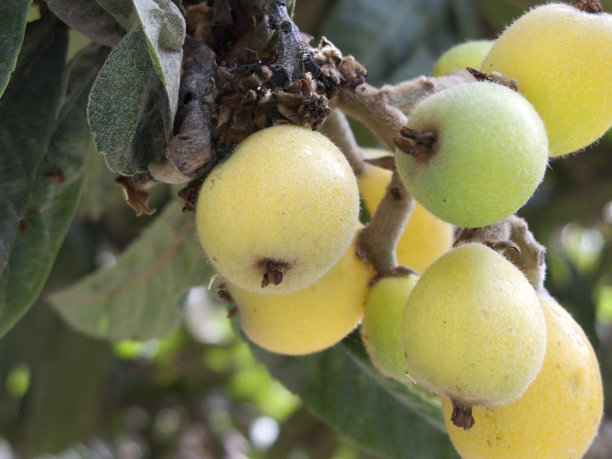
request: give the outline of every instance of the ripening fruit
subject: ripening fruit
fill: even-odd
[[[502,256],[490,248],[478,243],[466,243],[455,248],[441,257],[428,268],[418,281],[408,300],[403,319],[403,341],[408,373],[412,379],[437,394],[452,399],[458,408],[468,412],[471,405],[499,406],[513,401],[522,394],[540,370],[546,348],[546,329],[544,317],[535,291],[520,271]]]
[[[540,299],[548,328],[548,347],[541,371],[522,397],[508,405],[496,408],[474,407],[473,412],[475,424],[469,433],[449,422],[452,405],[449,400],[443,399],[442,404],[446,424],[452,443],[464,459],[491,458],[500,459],[531,458],[546,459],[565,459],[580,458],[585,453],[597,431],[603,412],[603,397],[601,376],[595,353],[581,328],[565,310],[553,298]]]
[[[588,13],[566,4],[550,3],[530,10],[504,31],[485,58],[481,70],[488,73],[496,71],[518,81],[519,91],[532,103],[544,122],[548,131],[550,155],[555,156],[573,152],[586,146],[598,139],[612,124],[612,15]]]
[[[521,95],[499,84],[477,82],[451,87],[427,97],[416,106],[407,126],[411,140],[406,140],[410,148],[396,151],[396,162],[399,174],[406,187],[423,206],[440,218],[457,226],[476,227],[488,225],[504,219],[518,210],[534,192],[544,175],[548,157],[547,138],[543,123],[534,109]]]
[[[419,277],[413,274],[405,277],[393,277],[383,278],[370,288],[365,305],[365,312],[361,328],[361,334],[367,352],[372,362],[385,376],[405,382],[409,381],[406,375],[406,362],[403,354],[402,337],[402,320],[404,308],[409,297]]]
[[[443,76],[468,67],[479,69],[482,63],[484,56],[489,52],[494,42],[490,40],[475,40],[457,44],[443,53],[435,64],[431,73],[432,76]]]
[[[396,248],[396,255],[398,263],[409,267],[417,272],[421,273],[440,256],[451,248],[454,238],[454,229],[452,225],[434,216],[417,202]],[[358,176],[358,185],[368,211],[372,216],[384,196],[387,186],[391,179],[391,171],[365,163]],[[371,157],[389,155],[389,152],[382,150],[366,149],[366,156]]]
[[[205,180],[199,196],[196,213],[197,228],[201,243],[208,257],[217,270],[229,281],[247,290],[265,293],[288,293],[302,289],[313,283],[338,262],[350,245],[358,225],[359,197],[356,180],[351,168],[339,149],[323,135],[306,128],[289,125],[281,125],[258,131],[243,141],[229,159],[214,168]]]
[[[355,255],[355,246],[351,245],[338,264],[312,285],[303,290],[287,294],[272,295],[251,292],[240,288],[228,282],[228,287],[231,295],[237,304],[242,329],[251,341],[272,352],[291,355],[306,354],[322,350],[335,344],[347,335],[362,320],[369,281],[375,274]]]

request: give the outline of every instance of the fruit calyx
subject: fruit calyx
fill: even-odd
[[[576,8],[584,12],[589,13],[598,14],[603,12],[603,8],[599,0],[579,0],[576,4]]]
[[[472,415],[472,405],[468,405],[453,399],[452,398],[453,412],[452,410],[451,420],[455,426],[462,428],[465,430],[470,430],[475,423],[475,421]]]
[[[515,91],[515,92],[519,92],[518,82],[516,79],[510,78],[496,71],[492,71],[490,75],[485,72],[469,67],[466,67],[466,69],[478,82],[484,81],[499,84]]]
[[[276,260],[265,258],[258,262],[258,267],[263,270],[263,275],[261,285],[262,289],[263,288],[271,284],[278,285],[282,282],[283,278],[283,273],[289,269],[290,269],[290,264],[286,262],[281,260]]]
[[[421,131],[412,129],[405,126],[401,128],[399,132],[401,137],[396,137],[393,139],[395,144],[399,150],[407,154],[411,155],[417,159],[425,161],[429,160],[436,151],[435,146],[437,139],[437,133],[434,131]]]

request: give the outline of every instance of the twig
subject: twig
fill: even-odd
[[[330,139],[344,154],[356,175],[362,170],[364,161],[363,149],[358,145],[349,123],[345,115],[338,109],[334,109],[326,119],[323,125],[323,129]]]

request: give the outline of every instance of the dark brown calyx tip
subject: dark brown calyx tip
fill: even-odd
[[[283,273],[289,269],[290,267],[288,263],[284,261],[266,259],[259,261],[259,265],[263,270],[263,274],[261,286],[263,288],[271,284],[274,285],[278,285],[282,282],[283,278]]]
[[[406,127],[402,127],[399,132],[400,136],[393,139],[395,144],[399,150],[416,158],[426,160],[430,158],[434,152],[434,148],[433,147],[437,139],[437,134],[432,131],[419,131]]]
[[[597,14],[603,12],[603,8],[599,0],[579,0],[576,4],[576,8],[577,8],[584,12]]]
[[[452,400],[453,407],[453,411],[451,416],[451,420],[455,426],[462,428],[465,430],[470,430],[475,423],[475,421],[472,415],[472,406],[468,405]]]

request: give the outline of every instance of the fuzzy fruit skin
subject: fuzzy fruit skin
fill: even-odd
[[[516,212],[531,196],[544,176],[548,157],[547,138],[543,123],[529,102],[519,94],[498,84],[479,82],[460,85],[438,92],[426,98],[416,106],[407,126],[413,130],[435,132],[437,139],[432,148],[432,153],[424,158],[396,150],[396,162],[399,174],[406,187],[422,205],[439,218],[458,226],[469,227],[485,226],[501,220]]]
[[[445,421],[452,443],[464,459],[486,458],[509,459],[533,457],[538,459],[579,458],[585,453],[597,431],[603,413],[603,394],[601,376],[596,356],[584,332],[569,314],[553,298],[540,298],[546,320],[548,335],[548,347],[542,370],[521,398],[508,405],[496,408],[474,407],[472,413],[476,423],[468,432],[455,426],[450,421],[452,406],[451,401],[443,398],[442,403]]]
[[[484,60],[481,69],[485,72],[497,71],[518,81],[519,90],[534,106],[542,118],[548,131],[550,156],[557,156],[581,149],[598,139],[612,124],[612,15],[587,13],[567,4],[551,3],[530,10],[504,31]]]
[[[412,379],[435,393],[469,405],[499,406],[511,402],[522,394],[540,370],[546,348],[546,329],[544,317],[535,291],[520,271],[502,256],[485,246],[477,243],[469,243],[458,246],[435,261],[421,277],[408,299],[403,318],[403,341],[408,373]]]
[[[490,40],[475,40],[458,44],[452,47],[443,53],[433,67],[431,74],[433,76],[441,76],[450,74],[458,70],[464,70],[468,67],[479,69],[483,61],[484,56],[489,52],[494,42]]]
[[[335,344],[353,330],[362,319],[369,281],[375,274],[355,255],[355,248],[352,244],[338,264],[315,283],[301,291],[282,295],[271,295],[250,292],[228,283],[229,291],[238,306],[241,327],[250,340],[271,352],[290,355],[301,355],[320,351]]]
[[[208,257],[217,270],[229,281],[247,290],[266,293],[290,293],[304,288],[313,283],[338,262],[350,245],[358,225],[359,197],[356,179],[349,164],[338,148],[323,135],[306,128],[289,125],[281,125],[258,131],[243,141],[228,160],[214,168],[203,184],[197,204],[196,214],[197,228],[201,243]],[[285,262],[288,266],[279,285],[269,284],[262,289],[265,259]]]
[[[406,375],[406,365],[403,353],[402,338],[402,320],[404,308],[409,297],[419,277],[413,274],[405,277],[390,277],[379,280],[369,291],[365,306],[365,312],[361,329],[362,338],[367,352],[372,362],[382,374],[390,378],[405,382],[409,381]]]
[[[405,265],[416,271],[422,273],[432,263],[451,248],[454,238],[454,229],[452,225],[436,217],[417,202],[396,248],[396,255],[398,263]],[[391,171],[365,163],[358,176],[359,189],[364,200],[366,209],[372,216],[385,194],[387,186],[391,179]],[[367,149],[365,154],[369,157],[389,155],[388,151],[383,150]]]

